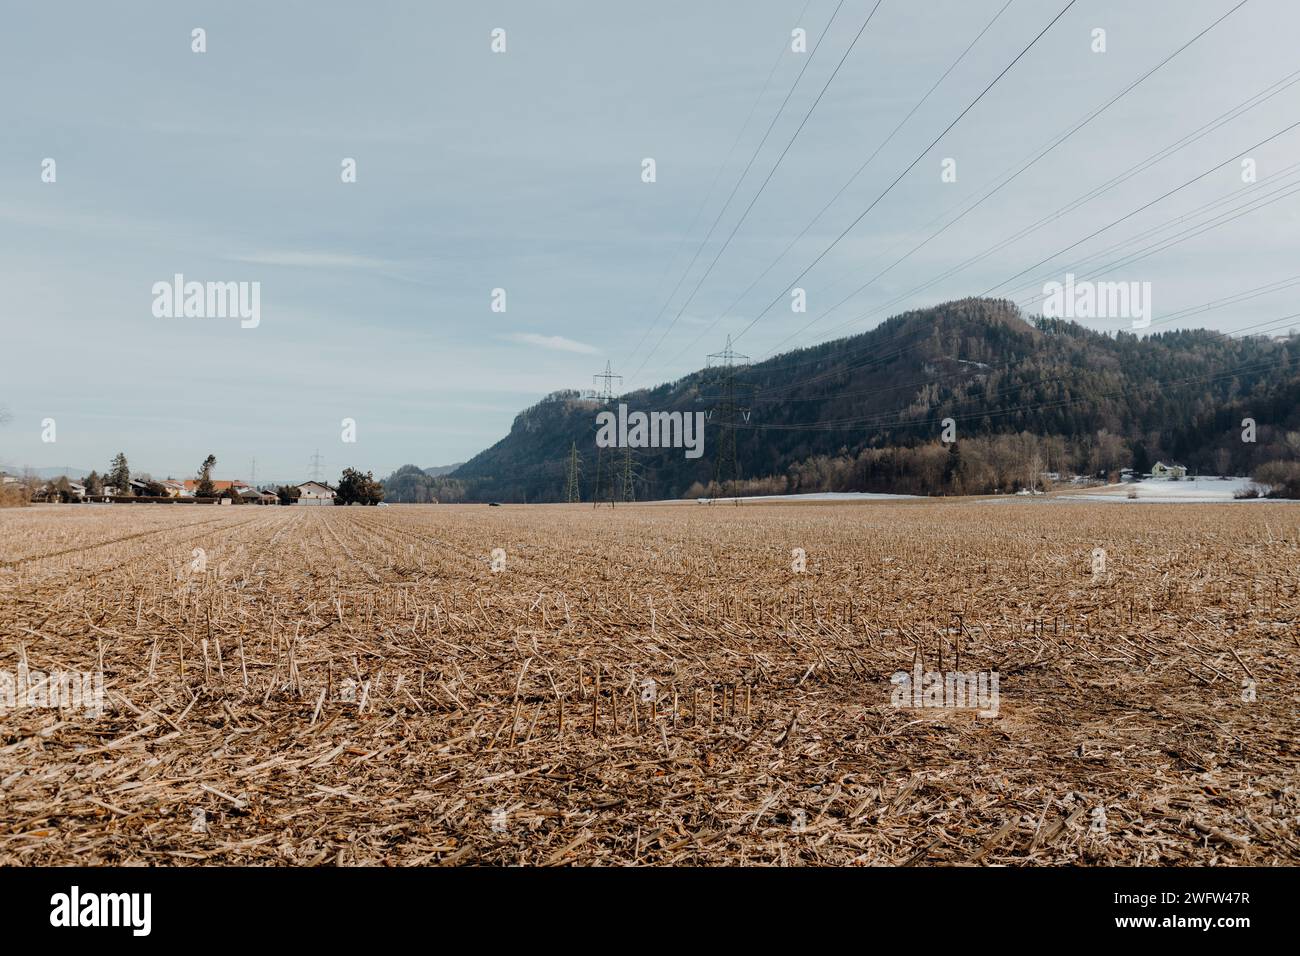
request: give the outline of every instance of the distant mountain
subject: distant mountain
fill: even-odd
[[[429,471],[441,469],[423,469],[411,463],[400,467],[382,481],[385,501],[393,503],[447,503],[463,500],[463,487],[443,474],[431,475]]]
[[[450,473],[461,467],[465,463],[456,463],[451,465],[430,467],[422,469],[423,473],[431,477],[439,477]]]
[[[65,476],[72,480],[77,480],[89,474],[92,469],[87,468],[83,469],[65,466],[25,469],[19,465],[0,463],[0,472],[20,477],[29,471],[42,480],[47,480]]]
[[[509,434],[450,474],[467,500],[566,501],[571,455],[576,446],[581,500],[623,498],[631,471],[631,494],[638,500],[705,494],[719,469],[730,480],[726,436],[734,434],[736,470],[744,481],[727,487],[753,494],[810,491],[984,492],[1036,485],[1045,472],[1111,474],[1130,466],[1144,471],[1161,458],[1207,473],[1248,474],[1265,461],[1287,456],[1287,432],[1300,429],[1300,337],[1231,337],[1204,330],[1172,331],[1141,337],[1123,331],[1112,336],[1057,319],[1024,320],[1011,302],[970,298],[896,316],[868,332],[736,368],[730,394],[742,411],[728,429],[726,371],[709,368],[606,405],[571,391],[554,393],[516,417]],[[702,457],[688,459],[680,448],[597,449],[597,416],[622,402],[633,412],[709,412]],[[1258,422],[1256,442],[1242,441],[1243,418]],[[943,442],[946,418],[957,441]]]

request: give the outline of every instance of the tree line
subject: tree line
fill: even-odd
[[[134,478],[125,452],[118,452],[102,475],[93,469],[81,482],[87,499],[99,498],[110,495],[114,497],[171,498],[167,487],[147,473],[136,474],[134,479],[140,487],[139,494],[131,483]],[[365,472],[345,467],[335,488],[334,505],[377,505],[386,497],[383,483],[375,479],[370,471]],[[233,486],[217,489],[212,476],[217,463],[216,455],[208,454],[195,473],[193,497],[202,500],[228,499],[235,503],[241,503],[245,497]],[[41,485],[33,480],[22,485],[22,500],[13,503],[26,503],[37,492],[50,501],[72,502],[80,499],[66,476],[60,476]],[[280,505],[291,505],[302,496],[298,485],[277,485],[266,489],[277,496]]]

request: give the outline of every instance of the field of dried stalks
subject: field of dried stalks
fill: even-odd
[[[0,864],[1160,864],[1300,864],[1297,663],[1300,658],[1300,508],[1280,504],[1164,506],[920,501],[864,504],[331,508],[43,507],[0,513],[0,672],[103,671],[108,711],[22,706],[0,714]],[[896,709],[889,676],[919,664],[927,671],[997,671],[1001,695],[996,717],[965,709]],[[1093,548],[1106,549],[1106,571],[1093,574]],[[806,572],[793,571],[792,550],[806,551]]]

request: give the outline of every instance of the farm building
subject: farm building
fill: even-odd
[[[1187,470],[1186,467],[1178,464],[1167,464],[1163,462],[1156,462],[1152,467],[1151,476],[1154,478],[1185,478]]]
[[[314,481],[309,481],[298,486],[300,496],[295,502],[300,505],[332,505],[336,491],[328,485]]]

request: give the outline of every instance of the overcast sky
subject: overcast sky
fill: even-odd
[[[82,3],[6,5],[0,37],[0,402],[13,419],[0,427],[0,464],[102,469],[122,449],[135,470],[189,477],[209,451],[219,458],[218,477],[271,479],[304,480],[317,448],[331,479],[347,464],[384,474],[407,461],[426,466],[464,460],[506,435],[515,413],[556,388],[586,388],[609,360],[628,386],[656,384],[700,367],[730,331],[753,358],[869,328],[902,309],[1058,277],[1089,256],[1222,199],[1212,210],[1119,251],[1137,249],[1260,196],[1261,208],[1105,276],[1151,283],[1155,317],[1300,274],[1300,198],[1276,191],[1299,182],[1300,129],[1251,151],[1259,182],[1244,184],[1238,153],[1300,120],[1300,86],[1274,87],[1299,67],[1300,6],[1292,0],[1252,0],[1006,187],[833,313],[799,331],[1236,4],[1236,0],[1080,0],[804,279],[808,313],[790,311],[794,281],[1068,2],[1013,0],[961,63],[807,234],[731,308],[1002,8],[1007,0],[884,0],[810,116],[809,112],[875,1],[814,0],[488,2]],[[188,280],[260,282],[260,324],[244,329],[236,318],[156,318],[152,286],[179,273]],[[1281,92],[1083,206],[921,291],[910,291],[1037,221],[1271,87]],[[1292,288],[1165,325],[1241,328],[1297,310]],[[1222,162],[1220,169],[1008,286],[997,284]],[[692,270],[676,285],[788,94],[789,101]],[[805,117],[807,121],[697,294],[688,297]],[[793,28],[807,29],[809,53],[790,51]],[[343,159],[356,159],[357,182],[341,182]],[[941,182],[942,159],[956,159],[956,182]],[[356,443],[341,441],[342,419],[356,420]],[[192,52],[194,27],[206,30],[206,53]],[[643,159],[655,159],[657,182],[642,182]],[[506,53],[491,51],[493,29],[505,30]],[[506,289],[506,311],[491,310],[494,288]],[[41,441],[45,418],[56,420],[56,442]],[[44,159],[55,159],[56,182],[42,182]],[[1093,52],[1095,28],[1106,30],[1106,52]]]

